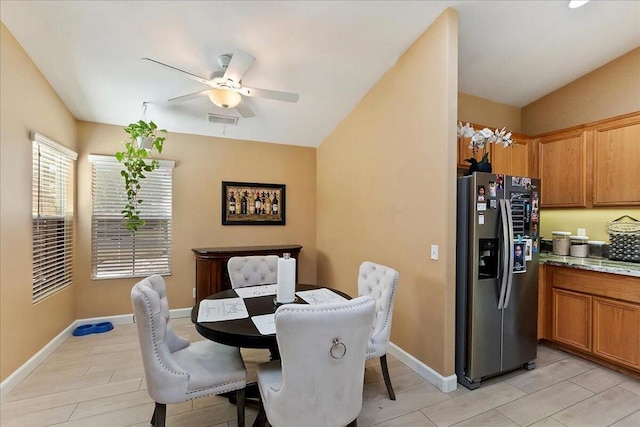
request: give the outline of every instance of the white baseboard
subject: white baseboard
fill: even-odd
[[[133,314],[120,315],[90,318],[78,319],[73,322],[20,367],[0,383],[0,398],[4,398],[13,388],[28,376],[31,372],[60,346],[72,334],[76,327],[87,324],[92,324],[111,321],[114,325],[123,324],[129,324],[133,323]],[[170,314],[171,318],[180,318],[189,317],[191,313],[192,308],[170,309]]]
[[[454,391],[457,387],[457,378],[456,374],[445,377],[440,374],[436,371],[399,347],[393,343],[389,343],[388,353],[402,362],[419,375],[432,384],[439,388],[442,392],[447,393]]]

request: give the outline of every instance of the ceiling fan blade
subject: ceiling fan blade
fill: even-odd
[[[236,50],[232,56],[229,64],[223,77],[236,83],[239,83],[244,75],[248,70],[256,59],[253,56],[241,50]]]
[[[253,112],[244,101],[245,100],[241,100],[239,104],[235,107],[238,112],[244,118],[250,118],[256,116]]]
[[[162,66],[169,68],[173,70],[181,73],[192,79],[200,82],[206,84],[210,84],[210,80],[196,75],[191,73],[163,63],[150,58],[140,58],[143,60],[149,61]]]
[[[291,102],[297,102],[299,98],[299,94],[286,92],[277,91],[246,87],[242,87],[237,91],[240,93],[247,96],[263,98]]]
[[[177,97],[169,99],[168,101],[170,102],[175,101],[185,101],[198,98],[204,96],[206,96],[210,89],[206,89],[208,90],[201,91],[194,93]]]

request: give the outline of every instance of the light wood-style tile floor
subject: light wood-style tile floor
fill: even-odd
[[[519,370],[487,381],[477,390],[470,391],[461,386],[454,392],[447,394],[441,392],[396,359],[389,355],[391,377],[397,397],[397,401],[389,401],[381,375],[378,360],[368,361],[366,371],[363,409],[358,419],[358,426],[396,427],[449,426],[534,426],[539,427],[572,426],[640,427],[640,381],[631,378],[549,347],[538,346],[537,369],[530,371]],[[0,402],[0,426],[5,427],[37,427],[41,426],[80,427],[144,427],[149,425],[154,405],[147,393],[135,325],[118,325],[110,332],[79,337],[70,337],[48,358]],[[235,408],[222,397],[210,397],[180,404],[167,405],[167,427],[235,427]],[[243,350],[250,381],[255,378],[255,365],[269,359],[267,351]],[[177,333],[194,341],[201,339],[188,318],[171,320]],[[257,412],[255,407],[248,406],[246,417],[250,426]]]

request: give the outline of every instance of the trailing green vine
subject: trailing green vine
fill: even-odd
[[[129,141],[123,141],[126,150],[115,153],[116,159],[123,164],[125,168],[120,172],[125,181],[125,186],[127,194],[127,204],[121,212],[125,221],[125,225],[134,235],[146,222],[140,218],[140,204],[144,201],[138,198],[138,193],[141,188],[142,181],[145,177],[145,173],[151,172],[159,167],[158,160],[148,158],[154,149],[161,154],[166,136],[157,136],[157,133],[168,134],[164,129],[158,130],[156,125],[153,121],[147,122],[141,120],[136,123],[129,124],[124,130],[129,136]]]

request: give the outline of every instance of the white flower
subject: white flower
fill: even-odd
[[[460,137],[469,138],[473,136],[475,132],[475,131],[472,126],[468,123],[466,123],[463,127],[462,122],[458,122],[458,136]]]
[[[511,145],[516,141],[511,140],[512,132],[508,132],[504,126],[501,130],[496,129],[495,132],[488,128],[477,131],[467,122],[464,126],[461,121],[458,124],[457,133],[458,137],[471,138],[469,148],[472,149],[474,157],[477,149],[484,149],[486,153],[486,144],[496,143],[502,143],[505,148]]]

